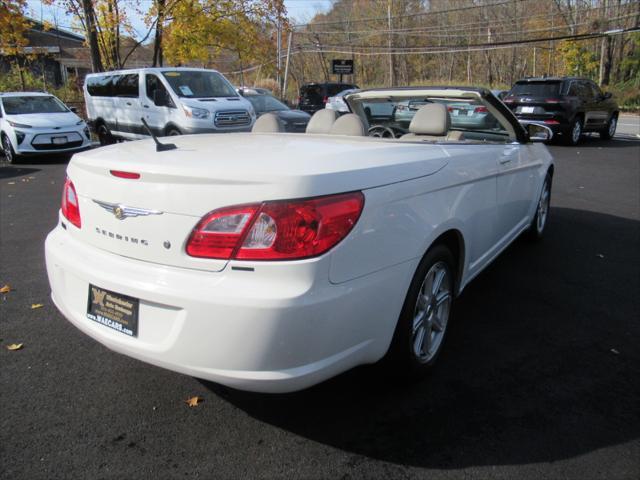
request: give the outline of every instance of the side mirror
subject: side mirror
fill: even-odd
[[[78,111],[76,107],[69,107],[69,109],[72,113],[76,113],[77,115],[77,111]]]
[[[545,142],[550,141],[553,137],[553,131],[548,127],[544,125],[537,123],[527,123],[526,127],[530,142]]]
[[[612,93],[610,92],[605,92],[603,95],[603,99],[608,99],[612,97]]]
[[[171,106],[169,94],[164,90],[155,90],[153,93],[153,101],[155,106],[158,106],[163,107],[161,106],[167,107]]]

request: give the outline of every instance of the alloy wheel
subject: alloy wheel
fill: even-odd
[[[11,145],[9,140],[6,136],[6,135],[2,137],[2,142],[3,152],[7,163],[11,164],[13,161],[13,153]]]
[[[581,135],[581,124],[579,120],[576,120],[571,134],[573,143],[576,144],[579,142]]]
[[[421,363],[427,363],[436,356],[443,340],[448,321],[452,299],[452,277],[446,262],[440,261],[431,266],[426,275],[421,286],[415,306],[411,338],[412,354]]]
[[[610,119],[608,130],[609,137],[613,137],[615,134],[617,126],[617,118],[614,117]]]
[[[549,183],[546,179],[538,204],[537,209],[537,215],[536,228],[538,233],[541,234],[544,229],[548,215],[550,200],[550,192]]]

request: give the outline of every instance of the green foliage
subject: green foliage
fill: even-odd
[[[34,75],[29,69],[23,69],[22,73],[25,83],[24,91],[48,91],[62,100],[62,101],[75,103],[84,101],[82,92],[76,85],[75,79],[69,79],[66,85],[59,88],[55,88],[49,84],[45,85],[43,81],[42,77]],[[23,90],[21,84],[20,72],[14,65],[10,71],[0,75],[0,91],[19,91]]]
[[[598,57],[594,51],[589,49],[583,42],[569,41],[562,41],[558,49],[563,62],[566,74],[593,78],[597,77],[599,65]]]

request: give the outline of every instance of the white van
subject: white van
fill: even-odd
[[[88,120],[103,145],[112,143],[118,139],[138,139],[147,137],[148,133],[140,119],[144,118],[156,136],[204,133],[251,131],[256,115],[251,103],[240,95],[222,74],[214,70],[191,68],[144,68],[108,72],[86,75],[84,90]]]

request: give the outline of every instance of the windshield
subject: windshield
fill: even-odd
[[[428,104],[435,103],[445,104],[451,123],[450,131],[462,131],[466,140],[493,141],[504,141],[508,139],[508,132],[504,127],[490,112],[486,104],[479,98],[455,98],[418,95],[397,97],[388,96],[377,98],[359,98],[356,93],[354,97],[349,97],[347,101],[355,113],[365,120],[369,128],[376,126],[386,127],[394,131],[396,138],[410,132],[410,124],[418,110]]]
[[[70,111],[60,100],[52,96],[17,96],[13,97],[7,97],[1,98],[6,115],[34,114],[51,113],[62,113]]]
[[[289,110],[289,108],[285,105],[273,97],[269,95],[247,95],[246,98],[250,101],[257,113]]]
[[[167,71],[162,74],[167,80],[174,91],[179,97],[190,98],[232,97],[237,97],[238,95],[236,91],[223,76],[216,72],[210,71]]]
[[[516,83],[509,94],[519,96],[526,95],[535,97],[540,96],[540,97],[558,95],[560,88],[560,82],[545,82],[528,82]]]

